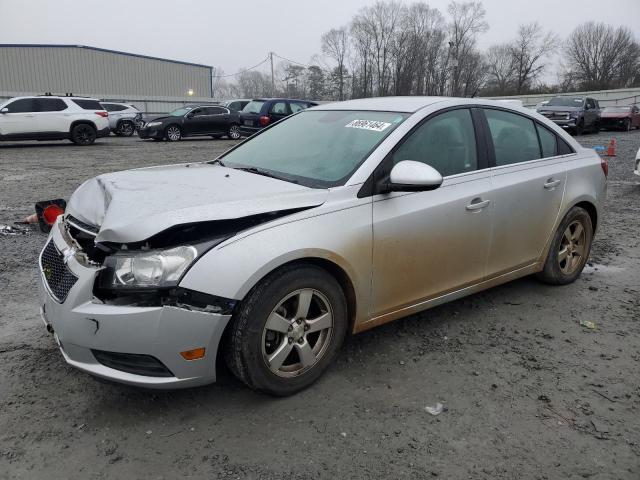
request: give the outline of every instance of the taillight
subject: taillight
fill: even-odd
[[[105,118],[109,115],[107,111],[96,111],[95,113],[99,116]]]
[[[601,157],[601,167],[605,177],[608,177],[609,168],[608,159],[603,157]]]
[[[268,116],[262,116],[259,118],[259,122],[260,126],[267,126],[270,122],[270,117]]]

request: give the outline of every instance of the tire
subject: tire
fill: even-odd
[[[182,133],[180,127],[176,125],[169,125],[165,130],[165,137],[168,141],[173,142],[179,141],[182,137]]]
[[[318,379],[337,356],[346,335],[348,321],[345,295],[335,278],[323,269],[312,265],[297,265],[282,268],[263,279],[243,300],[226,331],[223,349],[225,360],[231,371],[250,388],[275,396],[288,396],[307,388]],[[309,307],[298,311],[300,303]],[[320,323],[312,323],[320,319]]]
[[[135,131],[135,126],[133,122],[127,121],[123,121],[118,124],[118,125],[115,132],[117,136],[129,137],[133,135]]]
[[[545,283],[553,285],[564,285],[574,282],[580,275],[588,259],[593,239],[593,227],[591,219],[587,211],[580,207],[573,207],[563,219],[554,236],[542,271],[538,273],[538,278]],[[579,224],[581,231],[577,230]]]
[[[240,126],[236,124],[232,124],[229,128],[227,135],[228,138],[233,140],[237,140],[241,138],[241,135]]]
[[[584,131],[584,124],[581,120],[576,126],[574,130],[575,136],[578,136],[583,135]]]
[[[70,137],[72,142],[78,145],[84,146],[93,144],[97,138],[97,134],[95,129],[92,125],[85,123],[81,123],[76,125],[72,128]]]

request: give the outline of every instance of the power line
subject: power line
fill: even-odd
[[[236,76],[241,74],[252,70],[255,69],[268,61],[270,57],[268,55],[266,58],[259,63],[251,67],[237,72],[232,74],[218,75],[212,75],[212,78],[224,78],[229,77]]]
[[[280,55],[274,52],[273,54],[279,58],[288,62],[302,66],[306,67],[304,68],[309,68],[310,66],[306,64],[299,62],[291,60]]]

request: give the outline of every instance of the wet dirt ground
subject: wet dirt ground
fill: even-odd
[[[224,371],[218,384],[184,391],[153,392],[100,382],[67,366],[38,316],[36,259],[46,237],[34,230],[23,236],[0,235],[0,479],[62,478],[79,479],[126,478],[343,479],[348,478],[541,479],[640,479],[640,179],[632,174],[634,154],[640,145],[640,131],[628,133],[599,133],[578,138],[585,146],[604,145],[611,136],[618,137],[618,156],[611,160],[607,209],[592,250],[592,263],[576,283],[563,287],[547,287],[528,277],[349,338],[337,362],[316,385],[291,398],[275,399],[252,392]],[[0,145],[0,224],[9,224],[31,213],[35,200],[68,196],[84,179],[104,172],[149,165],[206,159],[231,146],[231,141],[193,140],[172,144],[143,142],[136,138],[108,138],[89,148],[75,147],[65,142]],[[446,411],[435,417],[424,407],[443,402]],[[581,326],[581,322],[594,322],[595,329]]]

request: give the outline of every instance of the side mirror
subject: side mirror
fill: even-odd
[[[390,174],[389,180],[385,186],[385,191],[425,191],[437,189],[443,183],[443,177],[436,169],[424,163],[410,160],[403,160],[394,166]]]
[[[7,107],[0,109],[0,113],[3,114],[9,113],[9,109]]]

